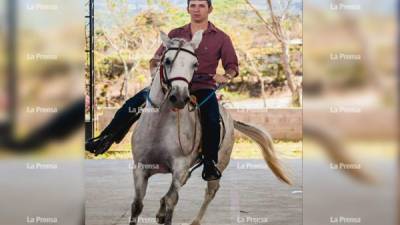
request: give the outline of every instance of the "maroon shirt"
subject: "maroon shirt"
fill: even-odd
[[[222,31],[217,28],[209,21],[208,29],[204,31],[202,40],[198,48],[195,52],[198,57],[199,66],[193,77],[192,82],[191,90],[208,89],[216,89],[216,83],[213,77],[215,76],[219,61],[221,58],[223,67],[225,71],[232,70],[236,72],[236,77],[239,73],[238,68],[238,59],[231,41],[230,37]],[[190,24],[171,30],[168,35],[171,38],[182,38],[190,41],[192,38]],[[161,45],[154,55],[160,57],[161,57],[165,49],[163,45]]]

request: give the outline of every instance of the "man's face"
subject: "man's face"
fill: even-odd
[[[212,7],[210,7],[208,6],[208,2],[205,0],[193,0],[189,2],[188,9],[188,13],[190,14],[191,18],[192,21],[197,22],[202,22],[206,20],[208,20],[208,16],[212,11]]]

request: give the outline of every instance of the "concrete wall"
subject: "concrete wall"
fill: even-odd
[[[274,139],[291,140],[302,140],[302,109],[270,109],[266,110],[250,109],[230,109],[228,110],[234,119],[243,122],[255,125],[269,132]],[[103,109],[102,115],[98,115],[97,126],[96,124],[97,129],[102,130],[111,120],[117,110],[112,108]],[[240,136],[239,132],[235,132]]]
[[[289,140],[302,140],[302,109],[295,109],[283,108],[281,109],[246,109],[242,110],[232,109],[228,110],[234,119],[243,122],[251,124],[259,127],[269,132],[274,139]]]
[[[377,109],[364,110],[362,113],[331,113],[321,110],[306,110],[304,113],[304,122],[303,119],[303,109],[281,108],[283,109],[269,109],[265,110],[251,109],[230,109],[228,110],[234,119],[257,126],[264,129],[269,132],[274,139],[298,141],[302,139],[303,134],[302,129],[303,122],[308,124],[329,130],[338,132],[342,137],[363,139],[376,138],[396,138],[398,134],[396,121],[397,114],[393,110]],[[102,115],[98,115],[97,128],[101,130],[106,126],[115,114],[116,109],[104,109]],[[236,132],[238,136],[241,136],[239,132]]]

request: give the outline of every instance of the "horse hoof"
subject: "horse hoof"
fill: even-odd
[[[137,225],[137,217],[136,219],[134,218],[135,219],[130,218],[129,225]]]
[[[165,215],[158,215],[157,213],[156,217],[157,223],[160,224],[164,224],[165,222]]]

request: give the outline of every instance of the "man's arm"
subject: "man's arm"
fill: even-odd
[[[229,79],[231,79],[239,75],[238,63],[238,59],[231,40],[229,36],[226,35],[221,50],[221,58],[223,67],[226,73],[223,75]]]

